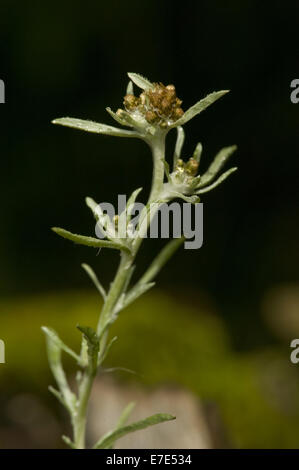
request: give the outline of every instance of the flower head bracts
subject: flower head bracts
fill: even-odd
[[[208,192],[216,187],[228,177],[232,173],[238,169],[234,167],[225,172],[216,179],[221,169],[232,154],[238,148],[235,146],[226,147],[218,152],[209,168],[202,176],[197,174],[202,152],[202,144],[198,143],[191,158],[185,163],[181,157],[181,152],[184,140],[184,132],[182,127],[177,127],[177,139],[173,161],[173,171],[170,173],[168,162],[164,162],[165,172],[168,182],[164,184],[164,191],[163,195],[166,202],[176,197],[178,197],[190,202],[199,202],[199,195]]]
[[[184,112],[181,106],[182,102],[176,95],[176,91],[174,85],[169,85],[165,86],[161,83],[155,83],[152,87],[148,88],[141,93],[139,97],[137,97],[132,94],[127,94],[124,98],[124,107],[127,112],[132,115],[140,115],[144,117],[146,121],[150,124],[156,125],[163,129],[166,129],[181,117],[183,116]],[[118,114],[121,116],[123,110],[118,110]]]

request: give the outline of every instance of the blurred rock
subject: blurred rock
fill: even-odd
[[[5,414],[8,425],[4,427],[0,427],[0,439],[2,448],[39,448],[43,449],[50,448],[55,448],[59,446],[60,440],[61,428],[57,420],[51,411],[36,395],[30,394],[17,394],[6,403],[5,410]]]
[[[188,391],[180,388],[165,386],[149,391],[137,386],[119,384],[111,378],[101,378],[95,384],[91,399],[89,423],[89,439],[91,443],[95,442],[101,435],[115,426],[122,411],[129,402],[134,401],[136,405],[127,423],[141,419],[153,414],[161,412],[173,414],[178,418],[174,421],[160,424],[128,435],[118,441],[115,448],[144,448],[151,449],[158,448],[162,449],[191,448],[207,449],[212,447],[212,440],[203,409],[201,404],[197,397]]]
[[[288,339],[299,338],[299,284],[291,284],[281,285],[271,289],[266,293],[262,302],[262,313],[268,324],[278,337],[282,339]]]

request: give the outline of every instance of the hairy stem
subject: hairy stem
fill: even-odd
[[[114,280],[111,285],[103,306],[97,326],[97,333],[100,338],[101,336],[100,355],[106,347],[107,333],[107,329],[104,331],[113,314],[113,310],[122,293],[127,280],[130,273],[130,269],[133,263],[143,239],[142,236],[139,236],[133,254],[122,252],[120,262]],[[92,367],[88,367],[85,372],[80,385],[76,413],[72,420],[74,432],[74,446],[79,449],[85,448],[85,440],[87,413],[88,404],[93,382],[97,372]],[[165,138],[165,133],[160,133],[156,138],[151,141],[151,146],[153,158],[153,174],[151,191],[147,204],[157,201],[162,191],[164,176]]]
[[[86,430],[87,410],[88,403],[95,374],[90,371],[86,371],[80,385],[78,402],[77,406],[76,413],[72,420],[74,431],[74,444],[77,449],[85,449],[85,434]]]
[[[153,160],[153,169],[152,186],[151,191],[148,202],[153,202],[157,200],[162,188],[164,177],[164,168],[165,146],[165,132],[157,134],[150,144],[152,150]]]

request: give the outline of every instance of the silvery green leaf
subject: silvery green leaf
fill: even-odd
[[[193,159],[197,161],[199,164],[201,156],[202,152],[202,144],[199,142],[197,145],[193,154]]]
[[[67,406],[64,400],[62,393],[58,391],[58,390],[51,386],[49,386],[48,389],[57,399],[62,405],[67,407]]]
[[[139,281],[138,284],[146,284],[153,280],[167,262],[173,255],[185,240],[184,236],[179,238],[175,238],[166,244],[166,245],[161,251],[155,258],[149,267]]]
[[[135,375],[137,375],[138,374],[134,371],[130,369],[123,367],[112,367],[110,368],[103,368],[102,367],[101,372],[109,373],[119,371],[126,372]]]
[[[224,90],[222,91],[214,92],[208,95],[203,99],[198,102],[186,111],[182,117],[173,123],[170,127],[170,128],[180,126],[184,124],[200,113],[228,92],[230,90]]]
[[[194,177],[191,182],[190,184],[190,188],[193,189],[198,188],[199,186],[199,184],[201,180],[201,176],[199,175],[195,177]]]
[[[146,122],[145,119],[140,116],[139,115],[137,119],[137,115],[134,116],[126,111],[121,109],[119,113],[120,114],[114,113],[109,107],[105,109],[107,110],[107,112],[119,123],[122,125],[134,128],[140,131],[140,136],[144,136],[145,126]]]
[[[153,88],[153,84],[147,79],[141,75],[140,74],[132,73],[128,73],[129,78],[131,79],[133,83],[134,83],[140,88],[144,90],[151,88]]]
[[[155,282],[145,283],[140,283],[138,282],[127,294],[124,299],[121,306],[121,310],[125,308],[146,292],[155,285]]]
[[[78,355],[62,341],[54,329],[43,326],[41,329],[45,334],[47,336],[62,350],[64,351],[72,357],[80,364],[81,361],[79,355]]]
[[[72,442],[70,438],[64,435],[62,435],[62,439],[70,448],[75,449],[76,449],[76,447],[74,443]]]
[[[112,241],[114,240],[116,235],[115,231],[115,227],[114,223],[112,223],[110,218],[108,214],[104,213],[103,212],[101,207],[100,204],[96,203],[92,198],[88,197],[85,200],[87,206],[89,207],[93,214],[95,218],[99,223],[102,230],[106,237]]]
[[[76,396],[70,389],[62,365],[61,357],[61,353],[62,349],[60,344],[54,339],[52,335],[47,333],[48,327],[43,327],[42,329],[46,335],[47,354],[50,368],[58,386],[60,392],[62,396],[61,400],[65,405],[71,414],[73,414],[75,409],[76,403]]]
[[[175,191],[171,190],[169,194],[170,197],[173,198],[178,198],[183,200],[192,204],[199,202],[199,198],[194,195],[188,196],[182,193]]]
[[[87,206],[89,207],[93,214],[96,220],[99,220],[100,217],[103,216],[103,213],[99,204],[95,202],[92,198],[88,197],[86,197],[85,200]]]
[[[107,135],[122,137],[140,137],[139,133],[133,131],[125,130],[106,125],[91,121],[78,119],[74,118],[64,117],[66,118],[59,118],[52,121],[52,123],[69,127],[89,132]]]
[[[185,137],[185,134],[183,128],[180,126],[178,126],[177,129],[177,136],[174,154],[173,159],[173,170],[177,169],[176,168],[178,159],[181,157],[181,152]]]
[[[72,241],[79,244],[96,248],[100,248],[102,247],[122,250],[126,251],[130,251],[127,246],[114,241],[110,241],[98,239],[93,237],[85,236],[74,234],[64,229],[55,227],[51,229],[56,233],[62,237]]]
[[[129,269],[128,273],[127,278],[124,285],[123,292],[127,292],[126,291],[129,285],[136,266],[134,265],[132,265]]]
[[[81,265],[96,287],[99,292],[102,296],[105,301],[106,298],[106,292],[104,288],[98,279],[95,273],[91,267],[87,264],[84,263]]]
[[[120,311],[123,310],[124,306],[125,293],[123,291],[115,305],[113,310],[113,314],[111,318],[111,319],[113,323],[116,319]]]
[[[138,133],[139,138],[145,138],[146,133],[154,134],[155,128],[149,124],[141,114],[132,114],[122,109],[119,110],[119,113],[115,113],[109,108],[105,108],[108,112],[116,121],[122,125],[134,128]]]
[[[116,113],[112,111],[110,107],[107,107],[106,110],[115,121],[124,126],[133,127],[134,127],[132,122],[127,122],[129,121],[125,119],[125,114],[124,116],[120,116]]]
[[[210,191],[219,185],[231,174],[237,170],[237,167],[233,167],[221,175],[214,183],[209,186],[207,186],[202,189],[198,191],[196,191],[196,194],[202,194]]]
[[[95,371],[97,367],[98,363],[98,356],[100,344],[100,338],[97,334],[93,329],[93,328],[86,326],[77,325],[77,329],[82,333],[84,337],[87,342],[88,348],[88,354],[92,368]]]
[[[118,429],[124,426],[126,423],[131,413],[135,406],[135,404],[134,402],[130,402],[124,409],[121,414],[115,429]],[[113,443],[110,444],[109,449],[113,448]]]
[[[144,188],[140,187],[142,188],[139,188],[134,191],[133,192],[129,198],[126,206],[127,216],[127,222],[129,222],[131,218],[131,214],[134,207],[135,202],[137,198],[137,197],[142,190]]]
[[[115,337],[112,338],[106,347],[101,355],[100,354],[99,361],[99,365],[103,363],[108,354],[113,343],[118,339],[116,335]]]
[[[128,83],[126,91],[126,94],[130,94],[132,95],[134,94],[133,83],[130,79],[130,81]]]
[[[107,433],[94,445],[93,449],[106,449],[113,445],[115,441],[119,439],[129,433],[134,432],[138,430],[144,429],[150,426],[175,419],[175,417],[169,414],[165,414],[159,413],[142,420],[133,423],[129,425],[117,428],[114,430]]]
[[[129,417],[135,406],[135,402],[130,402],[124,409],[121,414],[118,422],[116,428],[118,429],[124,426],[126,423]]]
[[[202,175],[200,183],[198,187],[199,188],[211,182],[224,165],[230,156],[236,151],[237,147],[236,145],[233,146],[225,147],[218,152],[212,163],[204,175]]]

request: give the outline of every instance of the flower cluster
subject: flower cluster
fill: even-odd
[[[153,124],[157,124],[162,128],[166,128],[183,116],[184,112],[181,107],[182,101],[176,95],[175,85],[169,85],[165,86],[161,83],[154,83],[153,86],[145,90],[137,97],[132,94],[127,94],[124,98],[124,106],[127,112],[134,114],[135,113],[139,113],[143,115],[148,123]]]
[[[212,104],[227,93],[228,89],[211,93],[185,111],[181,108],[182,100],[177,97],[175,86],[171,84],[166,86],[161,83],[152,83],[141,75],[134,73],[127,73],[130,79],[124,99],[124,109],[119,109],[115,113],[108,107],[106,109],[113,119],[122,126],[131,128],[130,130],[115,127],[91,121],[71,118],[65,118],[55,119],[53,123],[75,128],[91,132],[121,137],[128,137],[139,138],[151,144],[152,136],[165,134],[173,128],[177,128],[185,124]],[[139,96],[135,96],[134,91],[133,84],[143,90]]]

